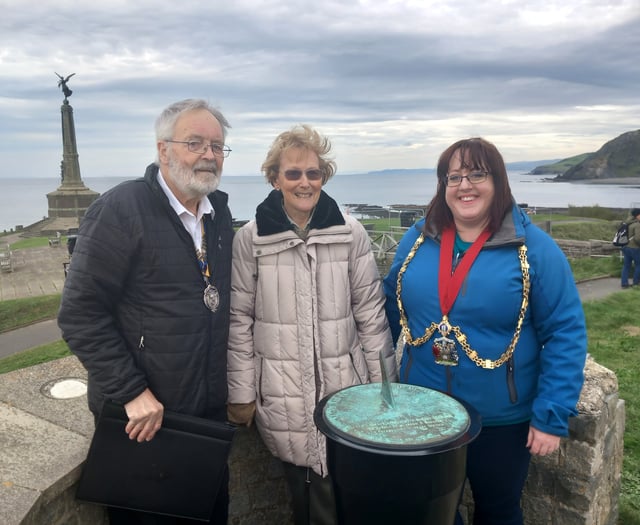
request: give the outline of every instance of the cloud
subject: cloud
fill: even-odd
[[[61,151],[59,105],[62,99],[54,72],[76,75],[70,80],[82,176],[138,175],[154,156],[153,120],[167,104],[186,97],[201,97],[220,107],[233,126],[228,139],[233,151],[224,168],[228,174],[256,174],[274,136],[298,122],[308,122],[331,137],[340,171],[398,168],[433,167],[440,152],[455,139],[478,134],[494,141],[508,161],[560,158],[598,149],[603,143],[638,126],[640,119],[640,64],[633,50],[640,49],[640,8],[636,0],[605,3],[585,0],[480,3],[467,1],[349,0],[310,4],[301,0],[237,0],[225,3],[128,1],[111,1],[93,5],[78,1],[43,1],[32,4],[5,0],[0,30],[0,66],[3,72],[3,89],[0,98],[0,153],[4,159],[0,177],[57,175]]]

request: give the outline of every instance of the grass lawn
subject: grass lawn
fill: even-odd
[[[10,245],[12,250],[33,248],[36,247],[45,247],[49,245],[49,237],[30,237],[28,238],[21,239]],[[66,246],[66,242],[67,238],[63,235],[60,240],[60,246]]]
[[[0,333],[5,331],[10,330],[55,317],[60,306],[61,294],[43,296],[0,301]]]
[[[589,258],[569,259],[569,263],[573,273],[574,279],[578,282],[586,279],[603,276],[620,277],[622,268],[622,260],[617,253],[608,257]]]
[[[9,356],[0,360],[0,374],[9,372],[43,363],[72,355],[64,341],[61,340],[54,343],[47,344]]]
[[[603,300],[585,303],[584,308],[587,321],[588,337],[588,350],[598,363],[615,372],[619,382],[619,397],[625,401],[626,412],[624,442],[624,460],[622,478],[622,490],[620,498],[620,525],[640,525],[640,384],[637,379],[640,375],[640,319],[638,315],[638,306],[640,302],[640,290],[633,289],[618,292]]]

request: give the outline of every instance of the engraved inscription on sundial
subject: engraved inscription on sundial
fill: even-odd
[[[371,443],[395,446],[435,445],[452,441],[464,434],[470,426],[470,420],[467,410],[456,399],[437,391],[413,385],[390,383],[393,392],[394,406],[390,407],[382,398],[379,384],[360,385],[339,391],[329,398],[324,408],[324,421],[338,433],[344,436]]]

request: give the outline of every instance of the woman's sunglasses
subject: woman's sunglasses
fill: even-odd
[[[298,169],[290,169],[283,172],[285,178],[289,181],[296,181],[300,179],[304,173],[309,181],[314,181],[321,180],[323,176],[323,171],[320,169],[309,169],[305,171]]]

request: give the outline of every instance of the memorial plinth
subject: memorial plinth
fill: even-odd
[[[314,417],[317,427],[327,438],[327,461],[336,497],[338,520],[341,525],[367,524],[383,524],[452,525],[465,479],[466,446],[478,436],[481,427],[479,414],[469,405],[443,393],[418,386],[394,383],[386,386],[391,388],[393,403],[386,401],[381,394],[381,385],[377,383],[349,387],[324,398],[317,406]]]

